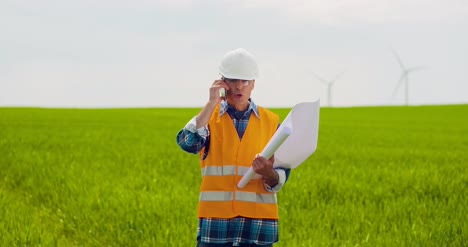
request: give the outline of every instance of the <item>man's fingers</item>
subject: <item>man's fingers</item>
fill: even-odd
[[[227,92],[228,88],[227,84],[222,80],[215,80],[211,86],[210,89],[210,100],[215,100],[219,102],[221,100],[226,97]],[[223,94],[221,89],[225,89],[225,91]]]
[[[227,90],[229,89],[226,83],[222,80],[215,80],[212,85],[212,87],[222,87],[226,89]]]
[[[268,163],[274,161],[274,156],[273,156],[269,159],[268,160],[262,156],[258,156],[254,159],[257,160],[262,163]]]
[[[223,81],[221,80],[215,80],[212,85],[213,86],[220,83],[221,82]]]
[[[269,161],[273,163],[274,163],[275,159],[274,155],[271,156],[273,157],[270,157]]]
[[[263,157],[258,155],[258,156],[255,157],[253,161],[252,166],[256,168],[256,169],[260,169],[272,167],[272,166],[274,162],[274,157],[272,157],[269,159],[268,160]]]

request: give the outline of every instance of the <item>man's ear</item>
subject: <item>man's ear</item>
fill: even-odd
[[[252,89],[254,89],[255,85],[255,78],[252,82]]]

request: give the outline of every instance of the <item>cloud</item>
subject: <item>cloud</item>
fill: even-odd
[[[46,9],[52,7],[82,8],[106,8],[110,10],[119,8],[126,9],[140,9],[142,10],[150,8],[159,8],[157,7],[172,8],[189,7],[193,5],[193,0],[158,0],[154,1],[150,0],[135,0],[131,1],[125,0],[99,0],[101,1],[85,0],[78,1],[70,0],[43,0],[39,1],[19,0],[6,0],[1,3],[7,6],[25,9]]]
[[[64,11],[69,14],[92,13],[131,13],[151,12],[163,13],[168,12],[176,14],[186,11],[191,12],[198,12],[208,9],[227,13],[239,10],[251,9],[262,12],[267,11],[273,12],[292,20],[303,23],[318,23],[336,26],[349,26],[358,23],[378,24],[388,22],[417,22],[448,21],[453,22],[464,20],[468,13],[468,2],[464,0],[410,0],[355,0],[351,1],[335,0],[291,0],[287,1],[277,0],[243,0],[239,1],[225,0],[205,0],[201,1],[185,0],[137,0],[133,1],[121,0],[108,0],[94,1],[90,0],[76,1],[68,1],[46,0],[35,2],[23,0],[6,0],[0,3],[0,11],[7,15],[13,10],[20,10],[26,15],[33,13],[42,15],[49,13],[59,13]]]
[[[427,1],[423,0],[414,0],[410,1],[402,0],[376,0],[357,0],[353,1],[331,0],[326,1],[322,0],[304,1],[293,0],[288,2],[277,0],[245,0],[242,5],[246,8],[266,8],[278,11],[289,18],[302,21],[313,21],[333,25],[349,25],[356,22],[363,23],[381,23],[389,21],[406,21],[404,22],[421,21],[460,20],[468,15],[468,2],[460,0],[450,0],[446,1],[440,0]]]

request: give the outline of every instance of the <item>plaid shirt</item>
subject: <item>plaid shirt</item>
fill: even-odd
[[[231,243],[235,246],[241,243],[253,243],[259,245],[263,245],[272,244],[278,241],[278,221],[270,219],[255,219],[240,217],[237,217],[228,219],[208,218],[200,218],[197,233],[197,240],[198,240],[204,243],[211,243],[216,244]]]
[[[202,130],[198,131],[196,130],[194,117],[190,123],[178,133],[177,137],[177,141],[180,147],[187,152],[196,154],[200,152],[203,147],[206,147],[204,152],[203,159],[205,159],[207,155],[209,148],[209,130],[207,126],[202,127]],[[220,116],[224,115],[227,112],[230,116],[236,129],[240,139],[242,139],[246,129],[251,113],[254,112],[255,116],[259,118],[258,109],[254,102],[250,100],[250,103],[248,108],[244,113],[238,112],[232,107],[228,105],[226,101],[222,101],[220,104]]]
[[[274,243],[278,241],[278,221],[274,219],[254,219],[241,217],[229,218],[231,219],[207,218],[200,218],[197,230],[197,240],[206,243],[222,244],[223,243],[232,243],[236,245],[240,243],[252,243],[260,245],[265,245]],[[177,135],[177,142],[182,149],[188,152],[195,154],[199,152],[205,147],[205,151],[202,159],[206,158],[209,148],[209,129],[205,126],[197,130],[195,126],[195,117]],[[236,129],[240,139],[242,139],[251,115],[259,118],[258,109],[254,102],[250,100],[249,108],[244,112],[238,112],[224,101],[220,104],[220,117],[227,112],[230,116]],[[277,168],[285,171],[285,183],[289,177],[290,169]],[[273,188],[266,186],[268,190],[276,192]]]

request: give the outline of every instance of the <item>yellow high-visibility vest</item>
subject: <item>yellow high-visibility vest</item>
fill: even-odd
[[[209,121],[210,141],[208,154],[205,160],[202,159],[204,149],[200,153],[200,159],[202,179],[198,209],[198,218],[210,217],[217,218],[230,218],[238,216],[261,219],[278,219],[278,211],[276,194],[265,190],[262,178],[253,179],[242,189],[237,188],[237,184],[250,167],[256,154],[260,153],[274,134],[279,124],[279,117],[270,111],[258,106],[259,119],[252,113],[241,141],[228,113],[219,116],[220,109],[218,104]]]

